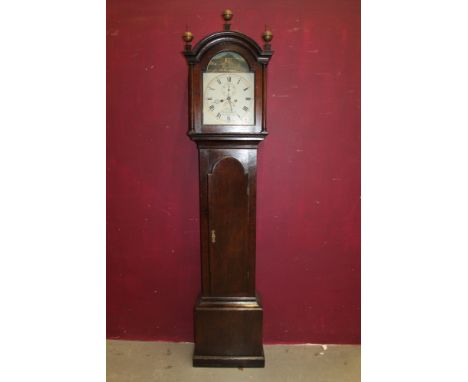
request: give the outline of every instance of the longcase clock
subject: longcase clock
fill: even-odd
[[[253,39],[243,34],[230,30],[231,10],[223,12],[224,30],[205,37],[192,48],[191,42],[193,37],[189,31],[184,34],[185,48],[184,52],[189,68],[189,137],[198,145],[199,159],[202,289],[195,307],[195,348],[193,358],[193,366],[263,367],[265,362],[262,341],[263,308],[255,287],[256,215],[256,174],[258,145],[267,136],[266,121],[266,76],[267,66],[272,54],[270,43],[273,35],[268,30],[263,33],[264,47],[260,47]]]

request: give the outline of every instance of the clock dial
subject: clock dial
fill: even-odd
[[[203,73],[203,124],[208,125],[254,125],[254,73],[243,72],[243,73],[211,73]]]

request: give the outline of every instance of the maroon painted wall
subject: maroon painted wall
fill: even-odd
[[[182,36],[187,24],[197,40],[222,28],[221,11],[228,6],[234,11],[233,28],[254,37],[259,42],[265,23],[271,26],[275,53],[269,65],[268,128],[270,135],[260,146],[258,172],[257,285],[264,302],[264,342],[360,343],[360,5],[358,1],[332,0],[297,1],[199,1],[173,0],[157,1],[113,0],[108,4],[107,183],[107,329],[109,338],[156,340],[192,341],[192,310],[200,285],[197,149],[187,136],[187,65],[181,53],[183,46]]]

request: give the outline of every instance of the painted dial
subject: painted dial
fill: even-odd
[[[207,125],[254,125],[254,73],[204,73],[203,81],[204,85],[203,100],[203,123]]]

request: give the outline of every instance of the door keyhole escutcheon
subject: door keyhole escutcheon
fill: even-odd
[[[216,234],[215,230],[211,230],[211,241],[213,244],[216,243]]]

